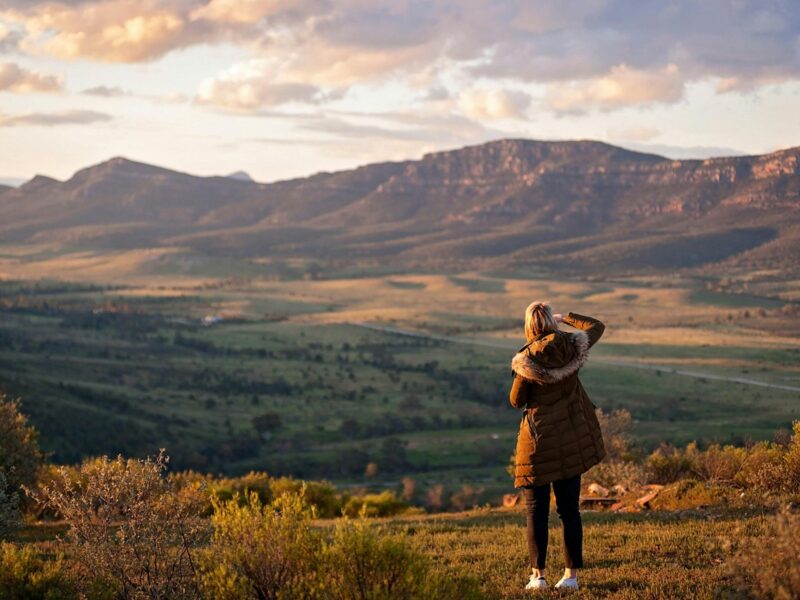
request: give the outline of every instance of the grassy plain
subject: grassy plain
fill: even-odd
[[[547,298],[557,311],[595,315],[607,324],[607,331],[581,376],[595,403],[604,409],[629,408],[636,420],[635,435],[651,447],[661,442],[728,441],[766,438],[800,416],[800,309],[792,282],[777,290],[771,276],[725,282],[680,277],[589,280],[534,273],[401,273],[365,268],[355,277],[351,268],[323,272],[304,262],[214,260],[185,256],[175,249],[104,256],[4,247],[0,256],[0,377],[8,391],[19,396],[55,460],[71,462],[90,454],[121,452],[141,456],[166,446],[176,466],[239,473],[251,469],[379,487],[409,474],[427,483],[478,484],[487,500],[510,487],[504,468],[513,445],[519,415],[507,405],[510,354],[521,344],[521,314],[528,301]],[[253,417],[277,413],[281,426],[256,432]],[[365,328],[362,324],[419,332],[431,338]],[[369,461],[378,464],[377,476],[363,475]],[[220,315],[222,321],[204,327],[202,317]]]

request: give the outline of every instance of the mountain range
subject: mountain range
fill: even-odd
[[[79,171],[65,182],[39,175],[16,188],[0,187],[0,242],[19,244],[45,242],[98,251],[160,247],[182,247],[186,252],[242,258],[301,258],[342,263],[375,263],[407,268],[496,268],[532,266],[576,272],[631,273],[713,269],[799,271],[800,257],[800,146],[763,155],[678,161],[651,154],[635,152],[596,141],[545,141],[505,139],[464,148],[427,154],[418,160],[373,163],[358,168],[271,183],[257,183],[242,173],[229,177],[199,177],[117,157]]]

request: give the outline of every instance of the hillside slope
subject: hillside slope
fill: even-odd
[[[64,183],[40,175],[18,188],[0,192],[0,237],[13,243],[52,241],[102,249],[182,245],[193,252],[240,257],[296,257],[350,261],[367,260],[410,266],[506,267],[532,264],[576,270],[639,271],[690,268],[726,261],[728,266],[793,270],[800,260],[800,147],[765,155],[678,161],[591,141],[544,142],[520,139],[507,139],[455,150],[427,154],[419,160],[370,164],[355,169],[266,184],[227,177],[197,177],[119,158],[81,170]]]

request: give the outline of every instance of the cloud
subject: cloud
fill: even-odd
[[[112,119],[111,115],[89,110],[67,110],[58,112],[44,113],[39,112],[15,115],[4,115],[0,114],[0,127],[27,126],[50,126],[72,124],[88,124],[111,121]]]
[[[37,92],[58,92],[62,90],[62,78],[57,76],[38,73],[21,67],[14,63],[7,62],[0,64],[0,91],[7,91],[20,93]]]
[[[4,53],[16,50],[22,38],[22,34],[18,31],[12,30],[1,22],[0,23],[0,53]]]
[[[521,91],[494,89],[470,89],[461,93],[458,104],[460,109],[468,116],[478,119],[519,119],[525,117],[525,112],[531,104],[531,98],[529,94]]]
[[[676,102],[682,98],[685,83],[676,65],[671,64],[658,71],[649,71],[634,69],[623,64],[614,67],[604,76],[587,80],[550,84],[545,97],[545,105],[555,112],[561,114],[582,114],[594,108],[607,111],[632,106],[644,106],[657,103]]]
[[[800,79],[800,2],[753,0],[675,0],[671,2],[610,0],[506,0],[142,0],[6,0],[0,12],[0,26],[22,34],[21,47],[25,52],[109,62],[143,62],[157,60],[175,50],[202,44],[231,43],[251,50],[253,63],[245,62],[205,81],[197,100],[248,111],[296,100],[307,102],[335,96],[355,85],[402,84],[416,92],[459,82],[462,89],[451,89],[465,112],[484,118],[506,118],[498,115],[525,113],[518,105],[525,100],[490,91],[479,97],[464,86],[492,89],[538,84],[549,86],[544,106],[563,114],[679,101],[686,82],[715,80],[719,92],[746,92],[767,83]],[[235,71],[259,71],[247,76],[235,76]]]
[[[104,97],[117,97],[127,95],[129,93],[117,86],[110,86],[100,85],[83,90],[81,93],[85,95]]]
[[[277,69],[274,61],[266,59],[255,59],[234,65],[227,70],[202,82],[197,92],[196,101],[202,104],[210,104],[233,110],[251,110],[293,102],[313,102],[320,97],[319,87],[298,82],[286,82],[274,81],[270,74]]]

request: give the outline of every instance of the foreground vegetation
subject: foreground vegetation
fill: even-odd
[[[527,569],[522,516],[515,510],[482,506],[463,512],[426,515],[398,498],[392,489],[373,496],[338,490],[328,482],[307,482],[255,473],[239,478],[219,478],[191,472],[167,472],[169,460],[163,451],[150,459],[91,458],[72,468],[47,465],[37,446],[38,435],[19,411],[19,403],[0,400],[0,536],[11,540],[0,544],[0,599],[38,598],[141,599],[339,598],[343,600],[454,598],[522,598]],[[584,481],[615,480],[618,493],[635,492],[639,476],[667,484],[646,513],[584,511],[586,560],[579,597],[652,598],[795,598],[800,592],[800,567],[796,559],[800,546],[800,420],[791,432],[748,447],[663,447],[645,457],[627,434],[630,414],[601,415],[609,458],[584,477]],[[563,565],[557,521],[554,517],[549,571],[556,574]]]

